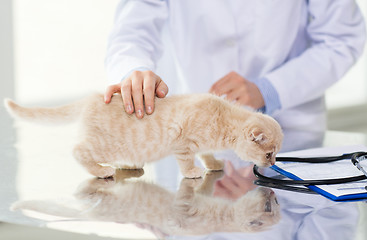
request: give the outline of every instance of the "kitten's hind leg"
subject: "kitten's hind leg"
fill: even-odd
[[[224,166],[224,165],[223,161],[219,160],[216,159],[213,155],[214,154],[208,153],[202,153],[198,154],[198,156],[201,160],[205,166],[208,170],[217,171],[223,170]]]
[[[203,174],[203,170],[200,168],[194,165],[195,156],[194,154],[186,153],[182,153],[180,154],[176,154],[176,156],[181,172],[185,178],[200,178]]]
[[[95,176],[102,178],[106,178],[111,176],[115,173],[115,169],[111,167],[106,166],[102,166],[98,163],[102,163],[106,162],[106,157],[101,149],[96,149],[93,144],[93,143],[84,142],[75,146],[73,152],[74,157],[78,160],[80,164],[86,168],[88,172]]]

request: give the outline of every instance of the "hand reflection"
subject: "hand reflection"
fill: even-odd
[[[247,166],[242,168],[236,169],[234,167],[230,161],[225,161],[225,173],[224,177],[216,182],[214,188],[214,196],[235,200],[244,195],[248,192],[256,188],[256,185],[253,184],[253,182],[256,178],[253,173],[252,168],[253,170],[253,165]]]

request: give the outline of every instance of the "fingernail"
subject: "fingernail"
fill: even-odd
[[[143,117],[143,113],[141,109],[140,109],[138,110],[137,111],[137,115],[139,118]]]
[[[130,105],[126,105],[126,112],[131,113],[132,111],[132,106]]]
[[[165,97],[166,93],[166,92],[162,90],[160,91]]]
[[[147,113],[150,114],[152,113],[152,107],[151,106],[147,106]]]

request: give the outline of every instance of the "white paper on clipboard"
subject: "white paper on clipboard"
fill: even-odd
[[[356,168],[349,159],[334,162],[326,163],[306,163],[284,162],[276,162],[277,167],[302,179],[302,180],[329,179],[349,177],[363,175],[363,173]],[[352,146],[343,146],[335,147],[317,148],[298,151],[277,154],[278,157],[319,157],[336,156],[348,153],[362,151],[367,152],[367,147],[362,145],[354,145]],[[343,184],[325,185],[319,185],[315,186],[328,193],[337,198],[341,196],[359,194],[367,194],[365,187],[367,184],[367,180]],[[362,167],[367,170],[367,161],[361,161]]]

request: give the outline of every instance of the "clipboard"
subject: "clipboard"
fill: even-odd
[[[276,162],[275,166],[270,167],[277,172],[291,179],[296,180],[327,179],[356,176],[362,174],[352,163],[350,159],[346,159],[330,163],[308,163],[286,162]],[[307,188],[333,201],[339,202],[352,201],[367,201],[367,191],[364,186],[367,186],[367,179],[361,181],[349,183],[328,185],[313,185],[307,186]],[[324,148],[317,148],[278,154],[279,157],[322,157],[340,155],[351,152],[367,151],[367,147],[362,145],[355,145],[351,146],[330,147]],[[367,170],[367,161],[362,161],[361,164]]]

